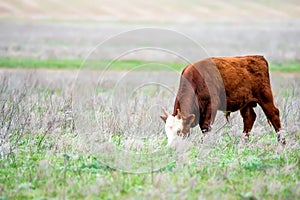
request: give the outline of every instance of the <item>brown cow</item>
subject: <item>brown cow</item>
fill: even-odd
[[[199,125],[203,133],[209,132],[215,119],[217,110],[223,110],[226,114],[226,119],[231,113],[239,110],[243,119],[245,136],[248,138],[256,117],[253,107],[256,107],[257,103],[261,106],[267,118],[271,123],[278,134],[278,140],[284,144],[285,140],[279,133],[281,126],[279,115],[279,110],[275,107],[271,88],[268,67],[268,63],[263,56],[255,55],[249,56],[223,57],[214,57],[205,59],[189,65],[182,72],[178,91],[174,106],[173,115],[169,115],[164,109],[165,115],[160,117],[166,122],[165,127],[166,133],[168,137],[168,144],[170,144],[176,135],[189,136],[190,128]]]

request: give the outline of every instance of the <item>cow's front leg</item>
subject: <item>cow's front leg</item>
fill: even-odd
[[[203,139],[207,133],[207,132],[211,131],[211,126],[214,121],[216,116],[217,110],[218,105],[212,106],[212,104],[208,104],[208,105],[205,110],[205,111],[200,119],[200,123],[199,123],[201,130],[203,134],[202,140],[203,142]]]
[[[200,122],[199,124],[201,129],[204,134],[210,131],[211,131],[211,125],[214,123],[218,108],[218,104],[216,102],[213,106],[211,103],[209,103],[206,108],[204,113],[202,114],[200,118]]]

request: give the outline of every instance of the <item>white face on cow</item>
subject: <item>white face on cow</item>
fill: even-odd
[[[183,120],[178,118],[179,117],[175,116],[169,115],[166,120],[165,129],[166,134],[168,139],[168,143],[167,146],[171,146],[170,145],[174,140],[177,137],[182,134],[181,133],[183,128]]]
[[[176,137],[183,136],[189,136],[190,128],[195,118],[195,114],[191,114],[187,117],[182,116],[179,109],[177,109],[177,114],[176,116],[170,115],[164,108],[163,110],[166,116],[161,116],[161,117],[165,123],[165,128],[166,134],[168,138],[168,142],[167,146],[170,146],[175,139]]]

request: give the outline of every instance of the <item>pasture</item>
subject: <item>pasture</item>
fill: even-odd
[[[276,105],[280,108],[282,124],[286,134],[287,146],[277,145],[276,133],[269,126],[261,109],[257,106],[256,111],[258,116],[248,143],[243,145],[239,142],[242,131],[242,120],[238,113],[234,113],[227,124],[222,113],[218,113],[218,117],[213,130],[201,144],[201,134],[198,128],[193,129],[190,139],[179,142],[175,148],[165,148],[166,140],[163,128],[164,124],[159,118],[161,111],[159,104],[171,111],[173,104],[174,92],[178,86],[179,71],[169,70],[149,70],[145,69],[127,71],[117,70],[68,70],[46,69],[30,70],[1,69],[1,140],[0,189],[2,199],[46,198],[85,198],[90,199],[151,198],[184,199],[188,198],[213,199],[297,199],[300,194],[300,156],[299,144],[300,136],[299,89],[300,77],[299,73],[285,73],[272,71],[271,78]],[[143,84],[152,80],[159,84]],[[89,96],[91,91],[96,95]],[[99,81],[99,73],[103,78]]]
[[[133,0],[127,1],[84,1],[80,0],[64,1],[13,0],[0,2],[0,173],[0,200],[9,199],[243,199],[300,199],[300,47],[299,4],[296,0],[276,1],[181,1],[167,1],[155,0],[150,2]],[[181,71],[186,64],[211,56],[228,56],[258,54],[265,55],[270,64],[271,83],[276,105],[279,109],[287,144],[283,146],[278,144],[276,135],[259,106],[255,108],[257,118],[248,143],[244,144],[239,141],[244,126],[239,113],[232,113],[228,123],[222,112],[218,112],[213,129],[201,143],[202,134],[197,126],[193,129],[189,138],[175,142],[173,148],[166,147],[167,142],[163,122],[159,116],[163,114],[161,108],[172,111]]]

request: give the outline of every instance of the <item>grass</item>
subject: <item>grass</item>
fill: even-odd
[[[300,72],[300,62],[298,61],[290,61],[288,62],[277,62],[271,63],[270,69],[274,71],[292,72]]]
[[[159,62],[161,63],[147,61],[135,60],[118,60],[113,62],[106,60],[89,60],[85,62],[79,59],[50,59],[46,60],[44,59],[22,58],[0,58],[0,67],[13,68],[36,69],[42,68],[51,69],[78,69],[81,67],[92,69],[104,69],[108,68],[114,70],[130,70],[138,67],[142,70],[148,69],[149,70],[161,70],[167,67],[176,70],[182,70],[187,63],[163,62]],[[293,72],[300,72],[300,61],[282,61],[280,62],[270,62],[270,71]]]
[[[176,63],[163,63],[165,62],[160,63],[147,61],[131,60],[126,60],[122,61],[118,60],[113,62],[106,60],[88,60],[84,63],[83,60],[59,60],[51,59],[45,60],[26,58],[0,58],[0,67],[13,68],[36,69],[40,68],[53,69],[78,69],[82,67],[90,69],[104,69],[108,68],[114,70],[130,70],[139,67],[146,69],[153,70],[161,70],[162,65],[163,65],[176,70],[180,70],[184,64]]]
[[[123,125],[120,120],[116,125],[113,120],[109,121],[112,115],[112,110],[109,99],[104,98],[115,84],[105,81],[107,91],[99,92],[100,104],[95,98],[96,104],[86,103],[87,108],[99,109],[99,125],[96,134],[92,132],[82,132],[77,122],[84,121],[83,126],[92,126],[83,118],[76,119],[77,112],[71,103],[78,103],[70,90],[72,79],[68,80],[53,82],[49,74],[49,83],[37,82],[38,78],[33,75],[22,77],[22,75],[0,74],[0,125],[0,199],[243,199],[300,199],[300,131],[299,96],[298,79],[294,78],[286,81],[273,77],[273,81],[282,80],[274,89],[277,95],[275,100],[281,112],[283,126],[287,132],[287,145],[283,147],[277,144],[276,134],[269,128],[262,112],[257,110],[257,120],[249,142],[243,146],[239,142],[239,136],[242,131],[242,121],[240,117],[230,119],[231,125],[222,128],[220,133],[211,132],[202,144],[200,140],[200,130],[195,127],[191,140],[192,144],[187,146],[183,151],[165,148],[165,142],[161,141],[160,149],[166,149],[167,154],[140,154],[151,151],[151,145],[157,146],[158,141],[147,140],[139,150],[134,143],[128,143],[118,127]],[[142,165],[145,158],[148,162],[143,165],[151,166],[160,161],[166,163],[158,170],[142,173],[127,173],[103,162],[106,153],[113,160],[125,166],[134,162]],[[127,99],[134,101],[134,106],[139,107],[138,100],[146,105],[155,103],[146,99],[146,94],[155,100],[157,95],[159,100],[165,102],[168,96],[160,96],[155,93],[145,91],[141,99]],[[134,156],[130,157],[117,151],[113,152],[104,146],[108,141],[116,147],[132,151]],[[161,121],[153,120],[152,127],[160,126]],[[112,134],[110,140],[103,138],[107,131]],[[130,121],[123,111],[122,119]],[[134,131],[135,126],[128,126],[129,131]],[[136,112],[138,119],[145,114]],[[125,85],[136,84],[137,79]],[[80,87],[76,87],[76,92],[80,94]],[[159,73],[162,79],[166,78],[163,73]],[[83,85],[83,90],[88,90],[88,86]],[[117,81],[118,77],[110,77]],[[78,86],[85,83],[84,79]],[[294,86],[289,83],[295,82]],[[87,111],[84,115],[91,113]]]
[[[31,138],[19,141],[18,153],[3,159],[0,165],[0,187],[2,195],[1,199],[44,199],[56,197],[82,199],[114,199],[140,197],[144,196],[153,199],[160,197],[167,199],[194,199],[200,196],[210,199],[220,198],[226,199],[298,199],[300,194],[299,187],[300,174],[299,161],[300,150],[283,149],[279,153],[275,143],[258,150],[255,145],[251,144],[243,148],[238,148],[233,142],[229,142],[225,147],[221,144],[207,148],[211,152],[205,157],[201,156],[203,149],[196,147],[190,149],[187,153],[186,161],[175,160],[166,167],[157,172],[140,174],[126,173],[115,170],[103,165],[97,156],[84,154],[74,151],[69,151],[65,153],[49,154],[52,141],[48,139],[43,141],[41,146],[37,146],[38,139]],[[271,137],[267,137],[262,139],[266,143]]]

